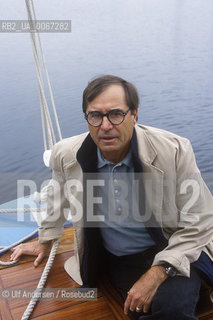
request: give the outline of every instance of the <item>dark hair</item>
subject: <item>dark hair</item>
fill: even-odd
[[[96,78],[89,82],[83,93],[83,97],[82,108],[85,114],[89,103],[92,101],[99,95],[103,92],[111,85],[116,84],[122,86],[125,92],[126,103],[127,105],[130,109],[132,111],[138,108],[139,102],[139,98],[137,90],[133,84],[119,77],[111,75],[104,75]]]

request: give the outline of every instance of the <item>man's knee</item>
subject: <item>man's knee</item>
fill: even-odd
[[[173,304],[169,301],[165,301],[164,303],[160,303],[159,301],[153,301],[152,307],[151,308],[151,312],[153,319],[171,320],[190,320],[188,319],[194,320],[196,319],[194,315],[194,310],[190,309],[187,305],[181,307],[179,304]]]
[[[199,298],[200,284],[201,281],[199,273],[195,270],[191,268],[191,274],[190,278],[180,277],[176,277],[167,279],[159,288],[153,300],[152,307],[152,314],[163,314],[164,316],[159,317],[159,319],[175,319],[179,320],[186,319],[197,319],[194,315],[196,307],[197,302]]]

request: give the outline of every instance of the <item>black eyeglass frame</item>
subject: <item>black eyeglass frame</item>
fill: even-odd
[[[88,112],[88,114],[85,114],[85,118],[86,120],[89,124],[90,125],[94,127],[100,127],[102,125],[103,121],[103,116],[104,118],[106,116],[109,122],[113,125],[120,125],[124,120],[126,116],[131,109],[130,108],[125,112],[124,112],[120,109],[113,109],[108,112],[104,114],[98,111],[92,111]],[[91,124],[88,119],[89,114],[94,113],[92,112],[95,112],[99,114],[102,118],[101,123],[97,125]],[[109,114],[116,111],[119,111],[123,116],[123,118],[121,122],[117,123],[116,124],[111,121],[109,117],[111,115]]]

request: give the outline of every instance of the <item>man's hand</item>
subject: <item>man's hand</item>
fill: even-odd
[[[124,306],[124,313],[127,314],[129,310],[134,311],[137,309],[142,311],[145,313],[148,312],[153,298],[158,288],[168,277],[166,273],[164,268],[161,266],[153,266],[143,275],[139,279],[139,280],[135,282],[131,289],[129,291]]]
[[[34,266],[36,267],[40,264],[44,257],[48,255],[50,250],[51,242],[51,241],[48,242],[44,244],[39,243],[39,241],[33,241],[35,242],[25,243],[21,244],[13,248],[13,252],[10,257],[10,260],[17,260],[20,256],[24,254],[28,255],[32,255],[37,256],[37,257],[34,262]]]

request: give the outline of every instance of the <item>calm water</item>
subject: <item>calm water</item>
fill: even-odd
[[[198,165],[213,192],[213,177],[212,173],[213,163],[213,51],[213,0],[89,0],[60,0],[35,0],[35,6],[38,19],[72,19],[72,33],[66,34],[42,34],[41,36],[50,76],[63,137],[81,133],[87,129],[81,110],[81,94],[89,79],[97,75],[107,73],[118,75],[134,82],[140,92],[141,104],[138,122],[172,131],[190,139],[194,148]],[[7,34],[0,33],[0,150],[0,203],[16,197],[16,178],[34,178],[38,182],[49,175],[49,171],[45,167],[42,160],[43,146],[41,128],[38,89],[29,33]],[[27,19],[24,0],[1,1],[0,19]]]

